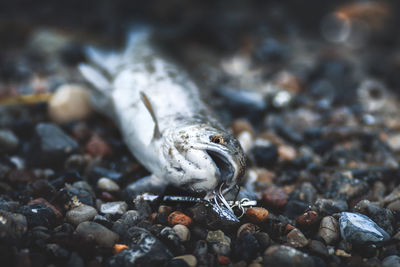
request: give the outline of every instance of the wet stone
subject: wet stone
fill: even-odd
[[[178,225],[173,226],[173,229],[178,236],[181,242],[185,242],[189,240],[190,238],[190,230],[185,226],[180,224],[176,224]]]
[[[393,224],[394,226],[395,220],[395,219],[392,213],[389,209],[381,208],[367,200],[362,200],[354,207],[354,211],[357,212],[361,213],[367,216],[373,220],[375,222],[384,230],[390,235],[392,235],[394,231]]]
[[[205,240],[198,240],[195,245],[195,248],[193,253],[196,257],[198,261],[199,266],[208,266],[208,259],[209,261],[208,254],[208,246]]]
[[[287,246],[279,245],[274,245],[269,248],[264,252],[263,259],[263,266],[275,266],[298,267],[311,267],[315,266],[312,258],[306,254],[296,249]]]
[[[304,247],[308,244],[308,240],[304,235],[299,229],[295,228],[288,233],[287,238],[287,242],[296,247]]]
[[[88,205],[90,206],[94,206],[94,202],[93,197],[88,191],[82,189],[78,189],[73,187],[65,187],[60,190],[59,193],[58,199],[60,203],[64,208],[68,210],[81,205],[82,204]]]
[[[104,216],[97,214],[93,217],[92,221],[102,225],[110,229],[113,225],[113,221],[105,216]]]
[[[27,225],[28,227],[27,221],[24,215],[8,212],[0,209],[0,242],[4,243],[13,244],[17,244],[27,230]]]
[[[81,222],[77,227],[75,231],[78,236],[89,237],[89,236],[94,239],[97,244],[102,247],[104,247],[111,248],[119,238],[118,234],[117,234],[103,226],[97,223],[93,222]]]
[[[141,221],[144,217],[140,216],[139,212],[135,210],[129,210],[123,214],[113,225],[112,230],[120,235],[124,235],[129,228],[137,225],[139,221]]]
[[[50,166],[54,163],[56,165],[61,162],[69,155],[79,148],[77,142],[65,133],[62,129],[55,125],[50,123],[39,123],[35,129],[35,135],[34,144],[32,148],[32,154],[34,154],[31,160],[34,165],[38,164],[42,164]]]
[[[378,244],[383,242],[389,240],[390,236],[381,228],[374,222],[371,219],[364,215],[356,213],[342,212],[339,221],[341,235],[344,240],[353,244],[357,245]]]
[[[59,260],[64,260],[68,259],[70,254],[68,250],[64,249],[64,248],[57,244],[47,244],[46,246],[46,250],[52,259],[53,258]]]
[[[90,206],[83,204],[73,209],[68,211],[66,214],[66,220],[70,223],[76,226],[78,225],[82,222],[91,220],[96,214],[97,216],[97,210],[94,208]]]
[[[325,215],[330,215],[344,211],[348,210],[348,205],[346,201],[342,200],[326,199],[318,199],[314,204],[318,209],[321,214],[322,215],[327,216]]]
[[[340,174],[334,175],[333,179],[330,185],[326,194],[327,196],[335,199],[339,199],[349,201],[357,197],[362,196],[367,193],[369,189],[369,185],[365,182],[358,179],[346,177],[345,175]]]
[[[100,208],[100,212],[104,214],[108,214],[113,215],[119,214],[121,215],[125,213],[128,207],[127,203],[123,201],[120,201],[116,202],[110,202],[102,204]]]
[[[331,216],[326,216],[321,220],[320,227],[318,234],[325,242],[326,244],[330,245],[335,243],[339,238],[339,225],[337,220]]]
[[[207,237],[206,241],[211,244],[211,246],[214,252],[218,255],[229,255],[231,251],[230,244],[231,246],[231,239],[227,236],[220,230],[216,230],[218,231],[209,231]]]
[[[103,190],[107,192],[118,192],[120,189],[119,185],[112,180],[108,178],[104,177],[102,178],[100,178],[97,183],[97,187],[101,190]]]
[[[187,226],[188,226],[192,223],[192,219],[190,217],[183,213],[179,211],[174,211],[176,212],[172,212],[168,217],[168,221],[171,226],[173,226],[177,224],[181,224]]]
[[[24,215],[25,215],[27,221],[30,228],[37,226],[53,227],[56,223],[57,222],[56,215],[51,208],[47,207],[45,204],[41,203],[36,203],[38,204],[29,205],[20,207],[19,212],[20,213]]]
[[[171,227],[164,227],[159,234],[159,237],[161,241],[163,241],[164,245],[165,243],[169,249],[175,254],[181,254],[184,252],[184,248],[181,244],[179,236],[176,233]]]

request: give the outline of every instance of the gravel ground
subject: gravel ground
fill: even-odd
[[[309,2],[316,11],[302,10],[300,1],[274,2],[216,1],[212,3],[182,1],[137,3],[99,1],[92,6],[70,1],[56,6],[47,0],[41,4],[24,1],[19,4],[3,3],[0,32],[0,253],[1,266],[308,266],[400,266],[400,108],[399,95],[400,45],[398,23],[398,4],[394,1],[338,1],[334,3]],[[159,45],[177,62],[185,67],[202,89],[204,99],[239,140],[248,157],[247,173],[240,185],[241,195],[257,200],[258,205],[246,209],[238,224],[224,220],[202,203],[147,201],[137,196],[130,186],[136,180],[149,174],[130,153],[113,122],[92,110],[88,101],[87,84],[77,71],[76,64],[85,61],[83,49],[87,43],[120,48],[125,30],[139,18],[159,29]],[[169,195],[186,194],[171,186],[165,193]]]

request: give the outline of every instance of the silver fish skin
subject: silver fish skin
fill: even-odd
[[[245,155],[239,143],[229,130],[225,129],[214,117],[201,99],[197,85],[192,81],[187,73],[169,60],[156,48],[152,39],[153,31],[147,28],[129,33],[126,49],[120,53],[113,51],[104,51],[93,48],[88,48],[87,53],[90,63],[80,64],[79,68],[84,77],[93,85],[91,101],[95,108],[108,116],[117,124],[128,147],[139,162],[156,177],[162,181],[191,191],[210,193],[224,183],[224,191],[230,190],[239,182],[245,171]]]

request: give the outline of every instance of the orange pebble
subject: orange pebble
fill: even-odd
[[[113,253],[116,254],[124,250],[130,248],[127,245],[123,244],[115,244],[114,246]]]
[[[221,255],[219,256],[218,257],[218,262],[222,265],[226,265],[230,263],[230,259],[228,257]]]
[[[192,219],[190,217],[183,213],[179,211],[173,211],[168,217],[168,221],[171,226],[173,226],[177,224],[181,224],[187,226],[188,226],[192,223]]]
[[[254,208],[249,208],[246,212],[246,216],[251,222],[256,223],[261,223],[265,221],[268,217],[268,210],[264,209],[266,208],[258,207],[252,207]]]

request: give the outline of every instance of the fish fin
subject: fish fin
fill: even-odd
[[[121,53],[111,50],[104,50],[90,46],[86,46],[85,53],[89,61],[91,62],[103,70],[109,75],[112,76],[115,74],[122,62],[123,57]]]
[[[148,46],[147,44],[151,38],[153,34],[153,30],[150,26],[142,25],[131,26],[126,37],[126,45],[124,53],[124,58],[127,58],[126,57],[137,49],[141,49],[142,50],[147,48]]]
[[[156,139],[158,139],[161,137],[161,133],[159,129],[157,118],[156,118],[154,110],[149,99],[146,94],[142,91],[140,93],[141,99],[143,103],[149,112],[155,124],[154,131],[154,135],[152,136]]]

